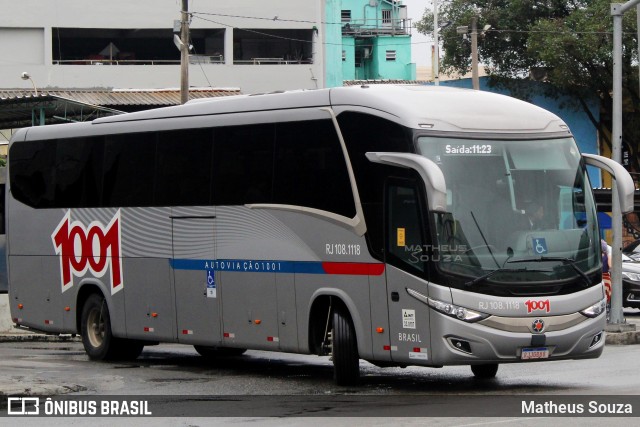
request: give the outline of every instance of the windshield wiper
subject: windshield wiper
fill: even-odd
[[[589,277],[578,267],[576,262],[574,259],[563,257],[550,257],[542,256],[538,258],[530,258],[516,259],[508,260],[507,263],[513,263],[536,262],[562,262],[563,264],[571,266],[573,270],[577,272],[584,281],[585,287],[589,287],[591,284]]]
[[[491,271],[485,274],[465,283],[465,287],[470,287],[476,284],[485,280],[494,274],[500,272],[504,271],[515,272],[523,272],[540,271],[538,270],[532,270],[524,268],[525,269],[513,269],[501,267]]]

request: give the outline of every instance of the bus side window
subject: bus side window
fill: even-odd
[[[389,262],[402,269],[417,270],[424,273],[425,267],[426,251],[421,211],[417,188],[415,184],[407,182],[402,184],[390,183],[387,187],[387,251]]]
[[[276,141],[274,191],[274,203],[294,205],[314,208],[339,214],[351,218],[355,216],[355,205],[344,156],[334,126],[330,120],[314,120],[310,121],[280,123],[276,124]]]
[[[101,193],[103,169],[102,169],[104,149],[103,137],[83,137],[79,138],[58,139],[55,162],[55,200],[52,204],[57,207],[70,207],[74,208],[97,207],[101,206]]]
[[[190,206],[209,205],[211,201],[211,191],[212,153],[213,149],[212,140],[212,133],[209,128],[159,132],[158,137],[158,145],[156,161],[156,171],[154,204],[158,206]]]
[[[274,124],[261,124],[259,125],[216,128],[214,132],[213,175],[213,199],[215,205],[237,205],[257,203],[271,203],[273,180]]]
[[[12,145],[9,153],[11,192],[16,199],[34,208],[48,208],[54,206],[54,177],[57,141],[53,140],[43,141],[17,142]]]
[[[103,205],[110,207],[153,206],[155,170],[156,145],[157,133],[137,133],[133,134],[108,135],[105,142],[104,164]]]

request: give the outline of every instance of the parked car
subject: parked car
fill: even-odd
[[[640,308],[640,240],[636,240],[622,249],[622,271],[623,293],[623,307]]]

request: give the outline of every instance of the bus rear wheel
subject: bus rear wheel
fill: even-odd
[[[497,363],[493,364],[489,364],[471,365],[471,370],[475,377],[479,379],[490,379],[495,377],[497,373],[499,365]]]
[[[359,362],[359,357],[357,347],[357,341],[353,324],[348,314],[342,309],[336,309],[333,314],[333,326],[331,338],[332,342],[332,355],[334,367],[334,381],[338,385],[348,386],[357,384],[360,375]]]
[[[117,338],[112,335],[111,328],[109,311],[106,301],[102,295],[96,294],[91,294],[85,302],[82,309],[81,324],[81,335],[84,348],[90,359],[95,360],[134,360],[139,356],[142,351],[144,346],[142,342],[138,341]]]

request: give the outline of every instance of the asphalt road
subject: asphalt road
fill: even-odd
[[[576,399],[584,405],[593,400],[612,402],[632,402],[634,414],[640,412],[640,374],[638,370],[639,345],[607,345],[601,358],[592,360],[510,364],[502,365],[495,379],[487,381],[476,380],[467,366],[441,368],[379,368],[361,361],[362,380],[358,387],[338,387],[332,381],[332,363],[327,357],[251,351],[240,357],[209,360],[199,356],[192,347],[170,344],[147,347],[138,361],[123,363],[102,363],[89,361],[78,340],[46,342],[29,340],[0,343],[0,405],[0,426],[6,421],[6,398],[19,395],[50,396],[57,400],[142,399],[149,401],[155,416],[150,418],[118,418],[117,425],[258,425],[305,425],[322,421],[336,426],[373,425],[423,425],[426,419],[429,424],[464,426],[518,424],[526,426],[551,425],[631,425],[629,418],[559,418],[508,413],[506,417],[494,418],[495,412],[525,401],[546,402]],[[47,418],[47,425],[86,425],[87,418]],[[112,418],[91,418],[91,425],[113,426]],[[19,418],[21,426],[42,425],[43,418],[31,419]],[[634,322],[640,318],[640,310],[626,311],[625,315]]]

